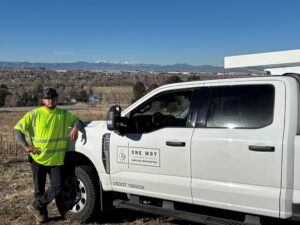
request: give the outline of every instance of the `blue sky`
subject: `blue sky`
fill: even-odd
[[[58,62],[65,62],[86,61],[90,62],[103,61],[123,61],[153,63],[162,65],[180,63],[186,63],[194,65],[223,65],[223,56],[295,49],[300,49],[300,31],[299,27],[300,19],[300,1],[296,0],[105,0],[0,0],[0,61]]]

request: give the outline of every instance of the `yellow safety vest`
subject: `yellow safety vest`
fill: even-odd
[[[63,109],[57,108],[50,110],[44,107],[40,107],[29,112],[20,120],[14,128],[21,131],[24,135],[28,131],[31,141],[33,146],[39,148],[42,152],[39,154],[34,154],[30,153],[31,157],[38,163],[47,166],[55,166],[64,164],[64,158],[67,147],[69,137],[68,137],[70,129],[78,118],[69,112]]]

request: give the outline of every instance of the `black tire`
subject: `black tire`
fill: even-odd
[[[96,176],[96,173],[92,167],[84,165],[79,165],[81,166],[76,166],[74,171],[73,176],[68,176],[65,180],[63,191],[57,196],[56,200],[56,204],[60,214],[66,218],[71,219],[77,220],[81,222],[86,222],[91,220],[97,208],[97,201],[99,201],[99,187],[98,180]]]

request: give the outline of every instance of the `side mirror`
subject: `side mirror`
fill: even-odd
[[[107,117],[107,129],[113,131],[119,131],[121,127],[121,107],[117,105],[114,105],[109,109]]]

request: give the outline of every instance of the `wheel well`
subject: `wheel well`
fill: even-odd
[[[82,154],[77,152],[67,152],[65,158],[65,165],[70,166],[87,165],[91,166],[95,171],[97,171],[91,160],[89,158]]]
[[[101,211],[105,211],[111,209],[112,207],[112,192],[104,192],[102,188],[101,180],[100,179],[97,171],[94,165],[90,159],[84,155],[80,153],[76,152],[67,152],[65,158],[65,165],[67,172],[67,173],[72,174],[75,169],[76,166],[85,165],[89,166],[93,169],[94,176],[97,180],[98,181],[94,182],[98,184],[98,188],[100,200],[98,207],[99,207]]]
[[[72,173],[74,170],[76,166],[85,165],[89,166],[92,168],[94,175],[96,178],[98,183],[101,185],[101,182],[99,178],[98,173],[94,165],[90,159],[84,155],[80,153],[76,152],[67,152],[65,158],[65,169]]]

